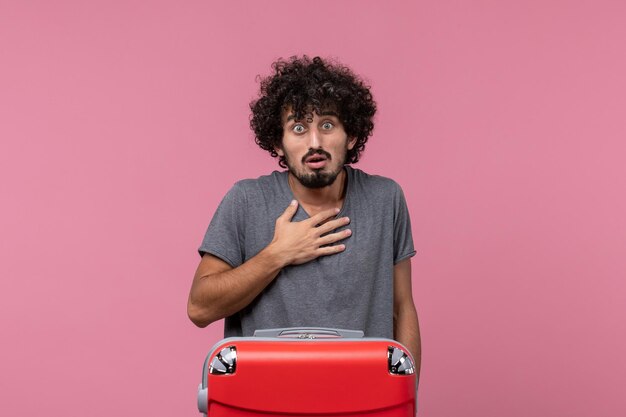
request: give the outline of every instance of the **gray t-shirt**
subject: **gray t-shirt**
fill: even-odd
[[[347,182],[343,207],[337,217],[349,216],[350,224],[335,230],[351,229],[352,235],[341,242],[347,246],[343,252],[318,258],[305,264],[285,267],[252,303],[239,312],[225,319],[224,337],[251,336],[256,329],[292,327],[324,327],[363,330],[366,337],[393,338],[393,265],[415,254],[408,211],[403,193],[399,185],[391,179],[365,173],[346,164]],[[275,220],[282,214],[294,197],[288,184],[288,173],[275,171],[269,175],[237,182],[222,200],[209,226],[199,250],[199,254],[209,253],[236,267],[256,255],[271,242],[274,235]],[[300,205],[292,221],[300,221],[310,217]]]

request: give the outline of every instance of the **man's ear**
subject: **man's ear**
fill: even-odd
[[[348,138],[347,148],[348,150],[352,150],[354,147],[357,141],[357,138],[355,137],[351,138]]]
[[[274,149],[277,154],[282,157],[283,155],[284,157],[284,152],[281,147],[277,146],[274,146]]]

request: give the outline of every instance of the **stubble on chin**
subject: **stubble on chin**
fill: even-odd
[[[321,188],[332,185],[338,176],[339,172],[334,172],[330,173],[324,172],[316,172],[309,174],[298,175],[292,172],[298,181],[304,186],[308,188],[315,188],[313,189]]]
[[[300,172],[295,168],[286,154],[285,159],[289,172],[304,186],[308,188],[317,189],[332,185],[335,181],[343,169],[347,156],[347,148],[345,154],[339,157],[340,161],[335,171],[330,172],[326,172],[322,169],[318,170],[314,170],[310,173],[304,172]],[[306,154],[302,159],[303,166],[307,155]],[[326,153],[330,161],[332,159],[330,154]]]
[[[291,163],[287,158],[286,161],[289,171],[304,187],[316,189],[332,185],[335,181],[343,168],[343,163],[333,172],[325,172],[322,170],[315,170],[311,173],[299,172]]]

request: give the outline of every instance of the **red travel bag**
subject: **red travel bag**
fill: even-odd
[[[198,409],[210,417],[246,417],[279,415],[283,417],[315,417],[367,415],[371,417],[413,417],[416,412],[416,390],[417,384],[413,361],[407,349],[395,340],[376,338],[364,338],[361,331],[313,328],[299,329],[256,330],[254,337],[227,338],[215,345],[206,358],[203,369],[202,382],[198,389]]]

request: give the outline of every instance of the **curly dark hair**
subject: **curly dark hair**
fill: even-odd
[[[356,163],[374,127],[373,118],[376,111],[376,106],[369,87],[346,66],[317,57],[311,59],[305,55],[301,58],[294,56],[286,60],[281,58],[272,64],[274,73],[260,80],[259,98],[250,103],[251,115],[250,126],[255,134],[255,142],[274,157],[279,156],[274,148],[282,145],[283,129],[282,117],[285,110],[291,107],[297,120],[312,118],[312,112],[321,113],[328,110],[336,112],[348,136],[356,139],[356,144],[347,154],[345,163]],[[279,157],[279,166],[287,168],[284,157]]]

